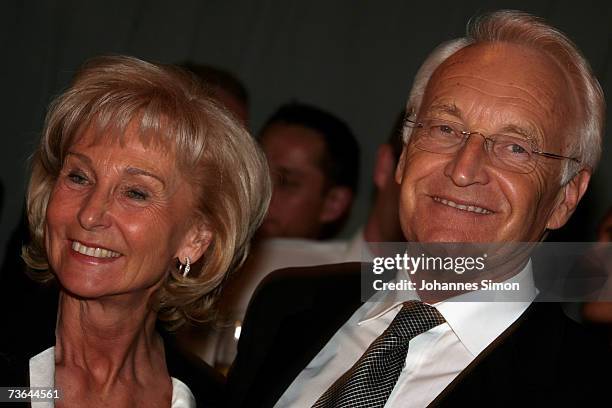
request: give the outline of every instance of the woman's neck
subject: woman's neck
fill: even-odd
[[[112,385],[118,378],[132,380],[145,376],[163,368],[166,373],[163,343],[155,328],[156,315],[140,297],[140,301],[118,296],[110,299],[100,300],[82,300],[63,292],[60,296],[58,325],[56,331],[56,366],[84,371],[98,384]]]

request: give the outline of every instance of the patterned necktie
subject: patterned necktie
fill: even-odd
[[[405,303],[390,325],[368,348],[356,363],[329,388],[314,404],[312,408],[375,408],[383,407],[395,385],[404,366],[410,340],[414,337],[431,329],[445,322],[441,314],[433,307],[418,301],[410,301]]]

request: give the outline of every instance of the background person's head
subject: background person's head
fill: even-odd
[[[395,171],[403,148],[402,133],[405,116],[403,109],[396,119],[387,141],[379,146],[376,153],[373,176],[374,191],[372,204],[368,218],[364,227],[364,239],[368,242],[396,242],[404,240],[399,219],[399,204],[400,186],[395,179]]]
[[[612,242],[612,207],[610,207],[600,222],[597,229],[597,242]]]
[[[245,85],[233,74],[226,70],[216,67],[208,65],[197,64],[193,62],[186,62],[181,66],[194,74],[203,81],[211,97],[219,102],[233,114],[244,126],[248,126],[249,120],[249,95]]]
[[[318,239],[329,238],[338,232],[349,213],[357,188],[359,168],[359,147],[355,138],[348,126],[334,115],[312,106],[296,103],[291,103],[280,107],[267,121],[260,132],[259,140],[266,156],[274,185],[272,198],[268,212],[260,230],[262,238],[284,237]]]
[[[566,36],[537,18],[521,12],[501,11],[483,16],[470,22],[467,37],[443,44],[430,55],[417,74],[407,107],[410,118],[418,124],[407,126],[404,135],[406,145],[396,176],[402,184],[400,216],[406,239],[422,241],[536,241],[542,239],[546,231],[563,226],[584,194],[591,174],[599,159],[604,109],[603,93],[586,60]],[[454,126],[456,136],[467,130],[472,133],[465,143],[441,147],[439,138],[432,142],[431,124],[444,123],[435,127],[436,135],[446,137]],[[494,151],[491,138],[501,134],[518,138],[521,142]],[[532,167],[514,166],[516,160],[524,160]],[[551,157],[544,152],[563,157]]]
[[[240,265],[246,256],[250,238],[263,218],[270,195],[270,184],[265,159],[255,142],[244,128],[208,97],[200,82],[176,67],[151,64],[132,57],[99,57],[86,63],[76,75],[70,88],[52,103],[47,116],[41,142],[34,156],[27,200],[32,243],[24,249],[24,257],[36,279],[46,281],[56,278],[65,291],[84,299],[146,292],[152,287],[156,289],[149,305],[168,326],[177,326],[189,319],[205,319],[216,289],[230,270]],[[178,268],[187,256],[192,259],[191,271],[185,277]],[[80,268],[90,268],[91,275],[75,273]]]

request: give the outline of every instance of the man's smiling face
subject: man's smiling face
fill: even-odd
[[[565,223],[571,212],[566,204],[568,190],[560,185],[563,161],[540,157],[534,170],[527,174],[516,173],[496,167],[490,161],[483,137],[474,133],[457,152],[452,154],[432,153],[417,149],[411,141],[405,147],[396,175],[397,182],[401,183],[400,216],[403,231],[408,241],[431,242],[473,242],[538,241],[547,228],[558,228]],[[469,46],[454,54],[437,69],[429,82],[417,119],[441,119],[460,123],[471,131],[489,135],[502,133],[532,139],[540,150],[563,155],[568,153],[569,142],[565,135],[574,118],[570,108],[573,104],[574,96],[565,82],[565,75],[550,58],[534,50],[516,44],[496,43]],[[577,191],[571,190],[569,195],[575,198]],[[577,187],[570,182],[570,188]]]

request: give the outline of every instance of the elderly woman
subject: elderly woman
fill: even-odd
[[[164,343],[156,330],[156,321],[173,330],[188,320],[206,320],[218,288],[226,274],[244,261],[250,237],[259,224],[269,201],[270,189],[265,160],[247,131],[208,97],[200,84],[186,73],[169,66],[155,65],[130,57],[104,57],[90,61],[76,75],[73,85],[53,102],[48,113],[40,146],[35,154],[27,201],[32,243],[24,249],[24,259],[40,281],[58,280],[60,293],[55,345],[30,359],[30,386],[55,386],[63,394],[56,406],[85,407],[109,406],[194,407],[193,394],[180,378],[172,378],[167,368]]]

